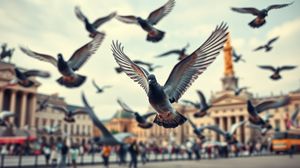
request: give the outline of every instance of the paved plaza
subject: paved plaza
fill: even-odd
[[[161,162],[157,162],[147,163],[146,165],[142,165],[140,162],[138,166],[140,168],[299,168],[300,162],[300,155],[295,155],[292,159],[287,155],[283,155],[285,156],[275,156],[253,157],[240,158],[220,159],[213,160],[189,161],[183,161]],[[81,166],[79,167],[86,168],[94,168],[105,167],[101,165],[96,165],[94,166]],[[124,168],[129,166],[119,166],[115,164],[110,166],[110,168]]]

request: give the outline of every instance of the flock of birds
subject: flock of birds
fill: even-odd
[[[159,58],[171,55],[178,55],[179,62],[174,66],[169,76],[164,85],[158,83],[154,74],[149,73],[162,66],[138,60],[132,60],[125,54],[123,45],[117,41],[113,41],[111,46],[112,54],[119,67],[114,68],[118,74],[123,72],[142,87],[147,95],[149,103],[155,111],[142,115],[132,109],[124,102],[118,98],[118,103],[124,111],[134,115],[139,127],[145,129],[149,129],[154,124],[146,119],[154,115],[154,123],[165,128],[174,128],[188,121],[194,129],[194,133],[201,139],[206,138],[202,134],[204,129],[210,129],[224,136],[227,142],[231,142],[234,140],[233,136],[237,128],[246,123],[245,121],[234,124],[228,132],[220,129],[218,126],[206,126],[198,128],[191,120],[180,113],[171,105],[175,102],[178,102],[181,97],[192,84],[207,68],[216,58],[219,54],[227,40],[228,34],[228,26],[223,22],[215,28],[205,42],[190,54],[185,53],[189,44],[180,49],[176,49],[168,51],[157,56]],[[122,22],[139,26],[147,33],[146,39],[147,41],[156,43],[162,40],[165,35],[165,32],[156,28],[157,23],[171,12],[175,5],[175,0],[169,0],[164,5],[153,11],[149,15],[146,19],[138,16],[130,15],[119,15],[115,12],[100,18],[91,23],[78,6],[75,7],[75,14],[78,19],[83,22],[92,40],[75,50],[68,60],[59,52],[56,57],[46,54],[36,52],[30,49],[21,46],[20,50],[27,55],[33,58],[50,63],[60,72],[61,76],[56,80],[59,84],[68,88],[80,87],[85,82],[87,77],[76,72],[84,65],[84,64],[97,50],[105,38],[106,34],[97,30],[100,26],[114,18]],[[112,135],[101,122],[88,102],[83,92],[81,97],[86,108],[82,109],[69,110],[65,107],[48,103],[48,98],[39,103],[38,112],[48,107],[55,109],[64,113],[66,122],[75,122],[74,116],[79,114],[88,113],[93,122],[103,133],[104,142],[110,144],[120,143],[123,138],[130,135],[130,133],[120,133]],[[265,132],[273,127],[268,123],[269,116],[263,118],[259,116],[261,112],[287,104],[287,97],[286,99],[275,101],[266,101],[254,107],[249,99],[247,104],[249,115],[249,122],[252,126]],[[23,70],[15,67],[16,78],[9,82],[8,85],[18,84],[24,87],[32,87],[35,83],[31,77],[40,77],[47,78],[51,75],[47,72],[38,70]],[[232,8],[233,11],[241,13],[250,13],[257,17],[248,24],[254,28],[258,28],[266,23],[265,18],[270,10],[285,7],[293,3],[286,4],[272,5],[265,9],[259,10],[255,8]],[[200,98],[200,103],[195,103],[184,99],[183,102],[191,104],[198,110],[194,115],[195,118],[200,118],[210,114],[206,112],[213,106],[206,101],[205,97],[201,91],[197,91]],[[276,68],[269,66],[258,66],[261,68],[273,71],[272,79],[277,80],[281,78],[279,73],[284,70],[294,69],[297,66],[284,66]],[[4,110],[0,115],[0,123],[3,125],[8,125],[8,118],[15,114]],[[268,53],[272,48],[271,44],[275,42],[279,37],[271,39],[267,44],[257,47],[255,51],[264,49]],[[105,89],[113,87],[110,85],[100,87],[93,79],[92,83],[96,89],[96,93],[103,93]],[[233,54],[234,62],[246,61],[233,50]],[[246,87],[235,89],[235,95],[239,95]],[[47,132],[53,132],[58,129],[46,127]],[[293,115],[292,120],[294,120],[297,115]],[[298,114],[299,110],[294,113]]]

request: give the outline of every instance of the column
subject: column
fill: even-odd
[[[219,120],[219,128],[223,130],[224,130],[224,126],[223,117],[220,117]],[[224,141],[225,139],[223,135],[220,135],[220,141]]]
[[[251,134],[251,131],[249,127],[244,127],[244,133],[245,139],[245,143],[247,143],[250,138]],[[248,117],[246,114],[244,117],[244,120],[247,120],[248,118]]]
[[[19,117],[20,117],[19,122],[20,122],[19,124],[20,128],[23,128],[25,125],[25,121],[28,117],[26,113],[27,101],[27,93],[23,92],[21,98],[21,107]],[[29,126],[30,128],[30,125]]]
[[[35,118],[36,108],[37,103],[37,99],[36,94],[32,94],[32,96],[30,100],[30,104],[29,113],[30,117],[29,120],[29,124],[30,128],[36,127],[35,126],[35,120],[34,122]]]
[[[0,89],[0,111],[2,111],[3,107],[3,100],[4,90],[2,89]]]
[[[241,129],[244,127],[242,126],[240,127],[236,130],[237,140],[241,142],[242,138],[241,131]],[[235,117],[236,123],[237,123],[241,122],[239,118],[239,116],[237,116]]]
[[[12,113],[17,113],[15,112],[16,102],[16,91],[15,90],[11,90],[10,103],[9,107],[9,111],[14,112]],[[10,117],[9,120],[11,123],[14,123],[14,117]]]

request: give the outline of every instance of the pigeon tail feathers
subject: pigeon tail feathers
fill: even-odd
[[[148,32],[147,37],[147,41],[156,42],[160,41],[164,36],[165,34],[166,33],[157,29],[156,29],[152,31],[150,31]]]
[[[172,117],[168,117],[168,119],[164,119],[160,117],[157,115],[156,115],[154,120],[153,122],[160,126],[163,126],[165,128],[176,128],[178,126],[183,124],[188,119],[181,114],[177,112],[173,113],[171,113]]]
[[[253,20],[249,23],[249,27],[250,26],[253,28],[258,28],[262,26],[266,23],[265,19],[257,19],[257,18]]]
[[[80,75],[77,74],[75,77],[65,77],[63,76],[58,79],[57,78],[57,82],[61,85],[65,86],[69,88],[79,87],[80,86],[85,82],[86,78],[86,76]]]

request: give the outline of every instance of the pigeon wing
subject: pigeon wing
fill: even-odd
[[[98,33],[93,40],[83,46],[74,52],[72,56],[68,61],[68,63],[72,69],[76,71],[77,70],[85,63],[92,54],[94,54],[99,47],[104,38],[105,35],[100,33]]]
[[[230,130],[230,134],[233,135],[237,129],[238,128],[244,124],[246,123],[245,119],[244,121],[239,122],[232,125]]]
[[[147,19],[149,23],[150,22],[153,25],[157,24],[159,21],[169,13],[170,13],[175,4],[175,0],[169,0],[168,2],[161,7],[157,9],[150,13],[150,14]]]
[[[122,109],[128,112],[134,113],[134,111],[124,102],[120,99],[117,99],[118,104],[122,107]]]
[[[291,70],[296,68],[298,66],[283,66],[279,68],[280,71],[285,70]]]
[[[217,126],[215,125],[213,125],[209,127],[205,127],[208,129],[214,131],[218,134],[220,134],[224,136],[226,136],[226,132],[222,130]]]
[[[52,108],[61,112],[65,112],[63,113],[68,114],[69,112],[69,110],[64,106],[55,105],[51,104],[48,104],[48,106]]]
[[[215,30],[210,36],[198,49],[175,65],[175,66],[169,76],[169,77],[164,86],[165,91],[169,97],[171,102],[177,102],[190,85],[197,79],[199,75],[203,73],[210,64],[214,61],[216,57],[220,52],[223,46],[227,39],[227,25],[222,23],[219,27],[218,25]]]
[[[137,17],[132,15],[124,16],[117,15],[116,18],[118,20],[125,23],[130,24],[138,24]]]
[[[147,118],[157,114],[156,112],[152,112],[142,115],[143,118],[147,119]]]
[[[81,11],[79,6],[76,6],[74,10],[77,18],[84,22],[84,20],[88,19],[86,17]]]
[[[279,39],[279,36],[278,36],[274,38],[273,38],[270,40],[269,41],[267,45],[270,45],[274,42]]]
[[[277,71],[276,70],[273,66],[263,65],[257,67],[259,67],[259,68],[267,70],[271,70],[273,72]]]
[[[2,111],[0,114],[0,118],[3,119],[14,116],[15,113],[8,111]]]
[[[291,117],[291,119],[293,126],[297,127],[296,122],[297,124],[296,120],[297,122],[297,117],[299,113],[299,112],[300,111],[298,107],[293,113]]]
[[[271,102],[267,103],[266,103],[263,105],[256,107],[257,112],[259,113],[267,110],[281,107],[287,105],[289,103],[290,99],[287,95],[286,97],[284,97],[276,101]]]
[[[102,90],[101,89],[96,83],[94,79],[92,81],[93,86],[98,90]]]
[[[251,101],[249,99],[247,102],[247,109],[248,113],[252,116],[257,116],[258,115],[256,109],[253,105]]]
[[[27,48],[21,47],[20,46],[20,50],[27,55],[36,59],[41,60],[39,61],[44,61],[50,63],[56,67],[57,67],[57,60],[52,56],[48,55],[35,52]]]
[[[181,54],[181,50],[175,49],[176,50],[171,50],[161,54],[155,57],[162,57],[172,54],[179,54],[177,55]]]
[[[252,51],[257,51],[265,48],[265,46],[260,46],[256,48]]]
[[[248,13],[256,16],[257,15],[261,12],[258,10],[258,9],[250,7],[242,8],[237,8],[233,7],[230,9],[236,12],[243,13]]]
[[[207,103],[206,99],[203,93],[199,90],[197,90],[197,93],[199,97],[200,101],[200,105],[201,107],[205,107],[208,106]]]
[[[116,16],[116,12],[114,12],[104,17],[100,18],[98,18],[98,19],[94,21],[93,26],[93,27],[97,28],[101,25],[110,20]]]
[[[292,3],[284,4],[277,4],[271,5],[265,9],[269,11],[273,9],[279,9],[290,5],[294,3],[293,1]]]
[[[50,77],[50,73],[46,71],[33,70],[29,70],[25,72],[24,71],[24,75],[28,77],[33,76],[43,77],[46,78]]]
[[[147,78],[147,71],[143,69],[131,61],[129,57],[123,52],[123,46],[117,41],[116,43],[114,42],[113,41],[112,48],[113,55],[116,61],[122,69],[127,75],[141,86],[145,91],[148,95],[149,87],[149,86]]]

